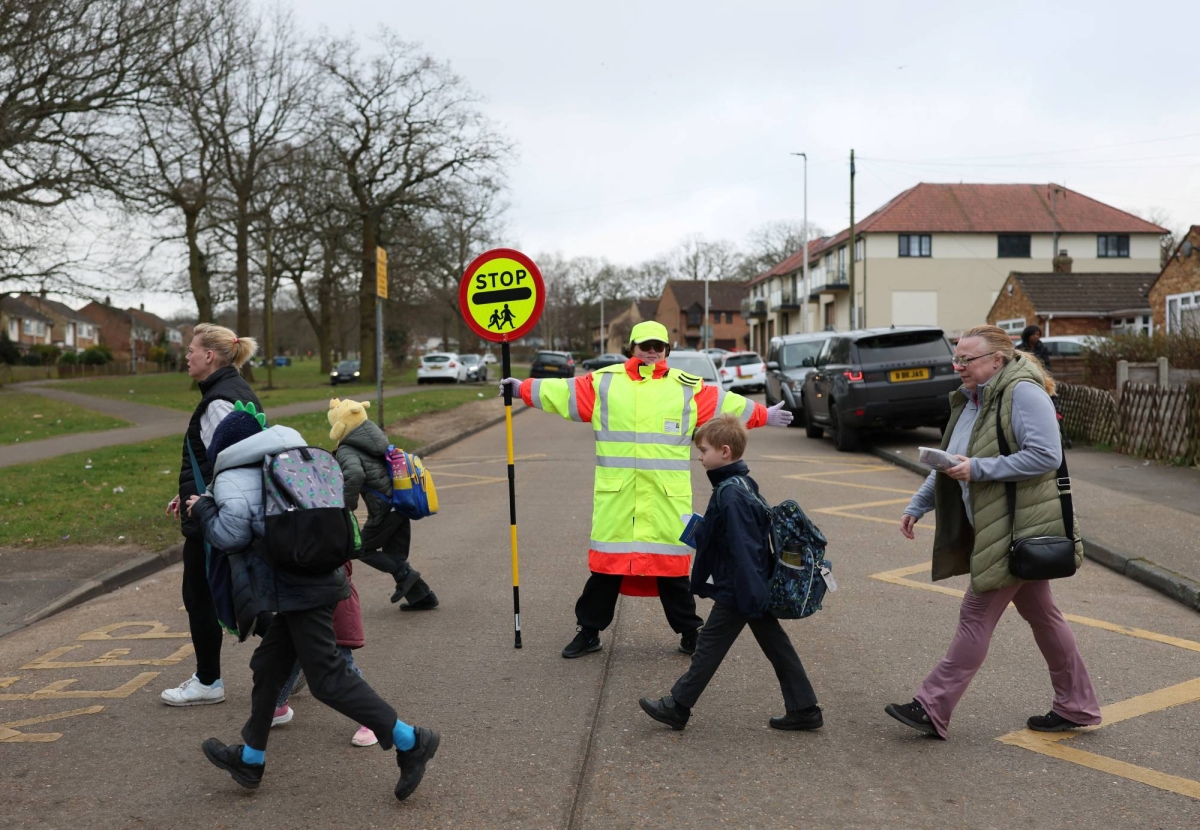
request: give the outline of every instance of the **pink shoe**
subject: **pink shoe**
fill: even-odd
[[[284,705],[276,709],[274,713],[271,725],[273,727],[286,724],[292,720],[294,716],[294,711],[286,701]]]
[[[351,743],[357,747],[366,747],[374,745],[378,743],[378,739],[373,731],[365,727],[360,727],[353,737]]]

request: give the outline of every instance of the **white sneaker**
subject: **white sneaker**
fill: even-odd
[[[360,747],[366,747],[374,745],[378,743],[378,739],[373,731],[363,725],[354,735],[351,742],[353,746]]]
[[[225,699],[223,681],[219,678],[210,685],[202,685],[195,674],[178,687],[165,690],[161,693],[161,698],[168,706],[189,706],[222,703]]]
[[[288,723],[294,718],[294,711],[286,701],[282,706],[275,709],[271,725],[273,727],[283,725]]]

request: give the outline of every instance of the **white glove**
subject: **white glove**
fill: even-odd
[[[785,404],[782,401],[777,404],[768,408],[766,425],[771,426],[775,426],[786,427],[793,421],[794,417],[792,412],[783,408]]]
[[[499,388],[500,388],[500,397],[503,397],[505,392],[505,387],[511,387],[511,394],[512,398],[517,398],[520,396],[519,389],[521,382],[519,379],[509,377],[501,380]]]

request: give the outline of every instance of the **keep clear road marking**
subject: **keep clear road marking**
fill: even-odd
[[[1024,729],[998,737],[999,742],[1177,794],[1200,800],[1200,781],[1172,775],[1068,746],[1066,742],[1079,735],[1113,726],[1121,722],[1182,705],[1200,702],[1200,677],[1179,684],[1102,707],[1102,725],[1081,730],[1059,733],[1042,733]],[[764,456],[771,459],[830,465],[857,469],[789,475],[784,478],[830,485],[911,494],[913,490],[858,484],[831,478],[861,472],[876,472],[882,469],[870,462],[863,463],[822,461],[814,457]],[[1064,618],[1073,623],[1200,653],[1200,642],[1077,615],[1064,613]],[[909,578],[914,574],[932,569],[930,561],[875,574],[869,578],[902,587],[939,593],[961,599],[965,595],[963,591],[939,585],[919,582]],[[851,511],[908,503],[909,498],[841,505],[818,509],[811,512],[857,520],[898,525],[898,520],[859,514]],[[930,523],[921,523],[915,528],[932,529]],[[898,469],[889,464],[886,469]]]

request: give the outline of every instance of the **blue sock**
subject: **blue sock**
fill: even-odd
[[[392,733],[393,741],[397,749],[403,751],[407,751],[413,749],[416,744],[416,738],[415,729],[402,721],[397,720]]]
[[[245,764],[263,765],[265,762],[265,750],[257,750],[252,748],[245,744],[242,749],[241,759]]]

